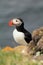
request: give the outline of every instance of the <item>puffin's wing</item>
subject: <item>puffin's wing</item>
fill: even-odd
[[[25,32],[25,41],[28,43],[32,40],[32,36],[30,32],[26,31]]]

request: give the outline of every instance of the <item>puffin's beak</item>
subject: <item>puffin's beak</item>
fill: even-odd
[[[8,24],[9,26],[13,26],[14,25],[12,20],[10,20]]]

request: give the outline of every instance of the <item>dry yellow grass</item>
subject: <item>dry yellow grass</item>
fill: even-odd
[[[4,48],[3,47],[2,51],[14,51],[14,48],[12,48],[8,46]]]

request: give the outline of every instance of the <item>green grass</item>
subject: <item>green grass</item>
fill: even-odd
[[[0,65],[43,65],[43,62],[34,60],[35,59],[29,60],[29,57],[27,56],[25,56],[20,53],[18,53],[13,51],[9,51],[3,52],[5,51],[0,51]]]

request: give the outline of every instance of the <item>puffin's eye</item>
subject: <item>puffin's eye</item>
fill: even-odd
[[[18,22],[17,19],[16,22]]]

